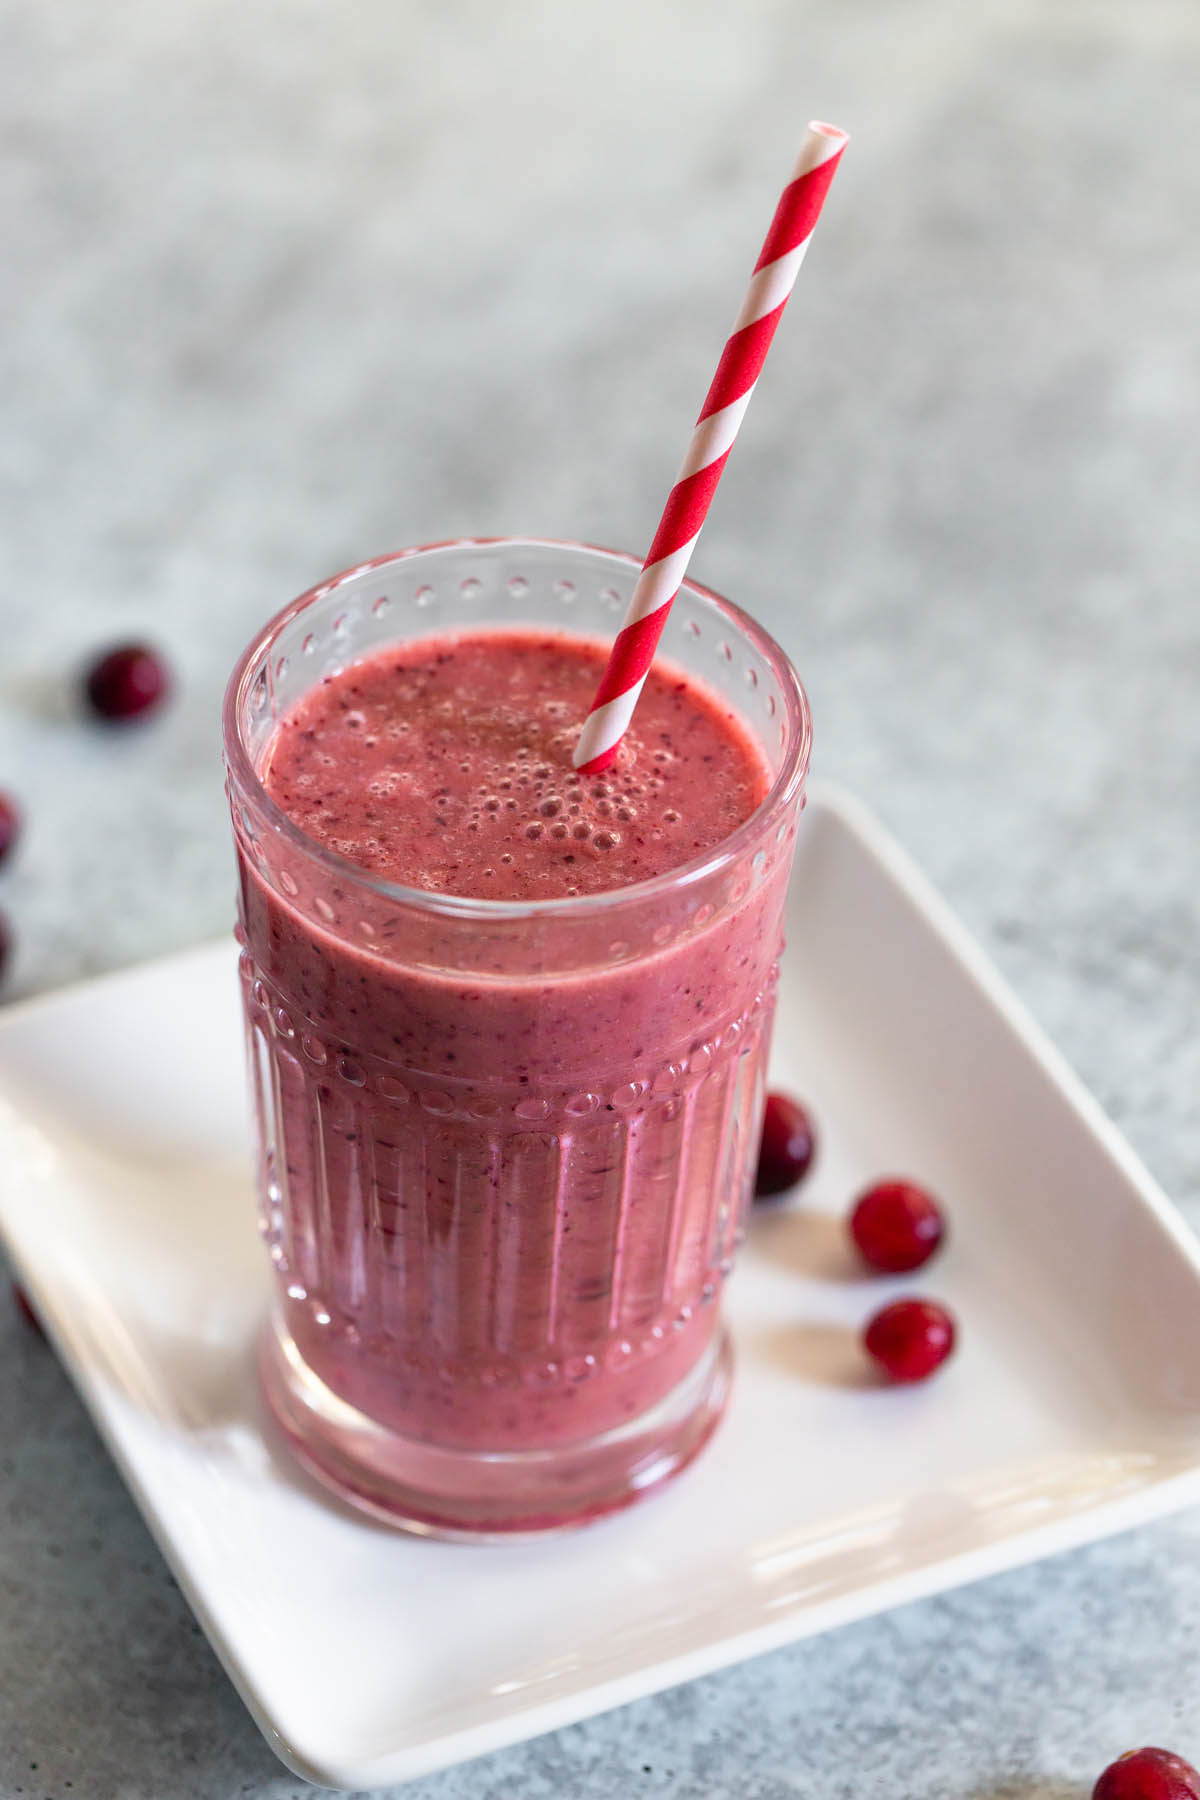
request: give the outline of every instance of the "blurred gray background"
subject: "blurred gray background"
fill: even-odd
[[[816,772],[855,788],[914,852],[1191,1217],[1200,1223],[1200,706],[1200,256],[1200,13],[1193,0],[613,1],[381,0],[0,0],[0,618],[0,784],[21,800],[28,830],[0,885],[16,948],[3,993],[14,998],[228,930],[233,905],[215,722],[228,665],[262,619],[317,578],[374,552],[460,533],[534,532],[644,549],[807,116],[834,118],[854,139],[693,563],[694,573],[763,617],[798,661],[816,712]],[[1082,1797],[1109,1756],[1146,1738],[1200,1755],[1200,1518],[1194,1515],[844,1631],[410,1788],[419,1800],[535,1795]],[[50,1354],[5,1313],[0,1440],[0,1795],[200,1797],[294,1793],[216,1665]],[[81,720],[72,685],[91,653],[132,633],[162,646],[177,674],[175,701],[156,721],[114,735]]]

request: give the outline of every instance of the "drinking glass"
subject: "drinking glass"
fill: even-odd
[[[763,749],[771,790],[756,812],[715,848],[666,874],[617,890],[533,903],[470,899],[383,880],[307,837],[268,795],[261,777],[277,719],[322,678],[385,646],[456,632],[539,626],[609,641],[619,625],[640,566],[632,557],[584,546],[523,539],[462,541],[410,550],[353,568],[294,601],[264,628],[237,663],[225,698],[224,741],[240,883],[240,965],[256,1122],[261,1224],[274,1279],[261,1363],[268,1402],[300,1459],[349,1501],[406,1528],[444,1535],[498,1535],[577,1523],[645,1495],[689,1462],[713,1431],[728,1395],[732,1356],[719,1305],[754,1180],[786,889],[809,756],[811,723],[803,690],[785,654],[745,612],[689,581],[675,600],[659,655],[716,693]]]

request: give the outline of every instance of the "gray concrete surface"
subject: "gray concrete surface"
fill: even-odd
[[[1200,610],[1200,258],[1200,14],[1190,0],[910,0],[489,4],[473,0],[117,0],[0,0],[0,630],[0,782],[21,796],[29,831],[0,888],[18,945],[5,992],[16,997],[224,931],[232,902],[214,729],[223,675],[251,628],[293,592],[366,553],[461,532],[532,531],[644,547],[804,118],[821,112],[855,134],[830,207],[697,554],[695,574],[759,612],[795,654],[814,698],[820,774],[845,780],[884,816],[950,898],[1194,1222],[1200,1224]],[[1128,1743],[1164,1741],[1200,1759],[1200,1517],[1192,1514],[766,1658],[410,1788],[415,1800],[551,1795],[1082,1800],[1098,1767]],[[51,1355],[0,1307],[0,1795],[195,1800],[299,1793],[242,1711]],[[178,671],[176,703],[146,731],[104,738],[77,718],[70,683],[91,649],[132,631],[162,642]]]

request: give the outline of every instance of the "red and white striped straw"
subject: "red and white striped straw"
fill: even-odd
[[[671,492],[573,756],[574,766],[589,775],[609,767],[628,727],[672,603],[680,585],[776,329],[792,289],[847,139],[846,132],[825,123],[811,122],[791,180],[783,191],[737,319],[727,340],[677,480]]]

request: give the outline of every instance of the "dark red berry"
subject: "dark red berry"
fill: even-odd
[[[1093,1800],[1200,1800],[1200,1775],[1192,1765],[1174,1753],[1160,1748],[1144,1747],[1126,1752],[1103,1770],[1093,1789]]]
[[[43,1327],[23,1287],[15,1279],[12,1283],[12,1291],[14,1302],[19,1313],[26,1323],[40,1335],[44,1335]]]
[[[935,1302],[911,1298],[897,1301],[884,1308],[869,1321],[862,1340],[868,1353],[896,1382],[913,1382],[926,1379],[949,1356],[955,1345],[956,1329],[953,1318],[945,1308]]]
[[[158,654],[145,645],[127,644],[112,649],[93,664],[86,675],[85,690],[89,705],[98,716],[111,721],[127,720],[145,715],[159,705],[169,690],[170,680],[166,665]]]
[[[927,1191],[905,1180],[886,1180],[875,1184],[859,1197],[849,1218],[849,1230],[860,1253],[871,1268],[890,1273],[908,1272],[922,1266],[939,1247],[945,1232],[944,1220],[936,1201]]]
[[[21,821],[20,812],[10,795],[0,791],[0,860],[4,859],[11,849],[19,833]]]
[[[815,1132],[808,1114],[800,1104],[780,1093],[771,1093],[766,1100],[756,1180],[756,1193],[759,1198],[778,1195],[798,1183],[808,1171],[815,1153]]]

